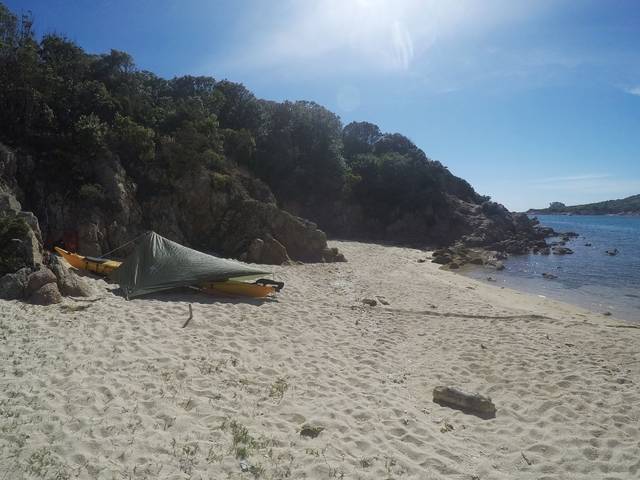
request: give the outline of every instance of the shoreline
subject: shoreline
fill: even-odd
[[[460,479],[563,478],[635,478],[640,471],[640,392],[640,331],[617,319],[597,315],[574,306],[486,284],[424,261],[424,250],[353,242],[329,242],[344,252],[349,262],[282,266],[273,271],[287,285],[275,300],[260,302],[218,298],[190,292],[169,292],[127,301],[113,294],[103,280],[92,280],[100,294],[91,301],[66,300],[58,306],[43,307],[0,301],[1,362],[0,477],[17,478],[38,474],[88,478],[254,478]],[[433,389],[444,384],[491,397],[497,408],[496,417],[489,420],[433,403]],[[181,329],[191,304],[194,319]],[[376,299],[377,306],[364,305],[362,299]]]
[[[613,302],[606,305],[602,304],[596,305],[592,297],[588,297],[588,288],[597,289],[603,288],[596,285],[588,285],[584,294],[582,289],[572,289],[552,280],[548,280],[535,278],[519,277],[504,270],[500,271],[483,266],[468,264],[457,270],[450,270],[466,278],[470,278],[483,284],[500,288],[505,288],[515,292],[572,306],[590,314],[616,319],[623,322],[636,325],[640,323],[640,310],[636,312],[629,309],[627,305],[621,305]],[[507,259],[504,265],[509,265]]]

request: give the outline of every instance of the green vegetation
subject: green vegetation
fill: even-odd
[[[261,201],[276,201],[288,211],[314,220],[332,234],[385,237],[388,227],[407,218],[419,218],[424,232],[450,211],[450,195],[476,204],[488,199],[477,194],[468,183],[452,175],[441,163],[431,160],[404,135],[382,133],[374,123],[354,122],[343,127],[338,116],[314,102],[302,101],[277,103],[258,99],[241,84],[202,76],[184,76],[168,80],[136,68],[131,55],[115,50],[99,55],[89,54],[67,38],[53,33],[36,39],[29,15],[18,18],[0,3],[0,142],[31,154],[35,163],[22,183],[39,182],[50,192],[60,192],[66,203],[78,202],[106,210],[110,206],[98,166],[104,158],[117,158],[137,188],[137,200],[172,191],[180,177],[203,168],[221,175],[247,175],[262,180],[268,188],[251,194]],[[216,182],[213,189],[231,189],[231,184]],[[28,189],[26,203],[37,203],[41,198],[30,198]],[[346,211],[358,212],[350,216],[342,214]]]
[[[613,200],[588,204],[572,206],[566,206],[560,202],[552,202],[547,209],[535,210],[537,209],[530,210],[531,213],[550,214],[566,214],[589,215],[612,214],[640,214],[640,194],[621,199]]]

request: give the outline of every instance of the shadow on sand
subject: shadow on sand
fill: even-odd
[[[151,300],[167,302],[181,302],[207,305],[214,304],[248,304],[258,306],[267,303],[278,302],[277,298],[273,297],[256,298],[243,296],[226,295],[222,293],[217,294],[207,293],[196,288],[184,287],[145,295],[131,299],[131,301],[140,300]],[[108,277],[98,275],[84,270],[74,269],[74,273],[78,276],[94,280],[103,280],[108,286],[108,288],[113,295],[125,298],[124,292]]]
[[[268,303],[278,302],[277,298],[271,297],[257,298],[219,294],[212,294],[203,292],[196,288],[179,288],[145,295],[131,299],[128,301],[149,300],[167,302],[177,302],[206,305],[217,304],[246,304],[258,306]],[[119,287],[111,291],[113,294],[124,298],[124,294]]]

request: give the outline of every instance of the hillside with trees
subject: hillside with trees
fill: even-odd
[[[527,213],[536,214],[564,214],[587,215],[603,215],[607,214],[622,215],[640,215],[640,194],[621,199],[611,200],[600,202],[571,206],[567,206],[560,202],[552,202],[548,208],[544,209],[532,209]]]
[[[443,245],[470,238],[475,245],[494,246],[512,236],[529,234],[532,226],[522,219],[514,220],[508,211],[478,193],[439,162],[430,159],[404,135],[383,132],[374,124],[358,121],[344,126],[337,115],[312,101],[276,102],[259,99],[241,84],[202,76],[185,76],[167,79],[137,68],[132,57],[121,50],[91,55],[62,35],[47,34],[37,39],[30,16],[17,17],[0,3],[0,144],[0,189],[17,197],[23,209],[35,212],[45,245],[62,242],[85,253],[98,255],[116,248],[148,228],[188,245],[246,259],[251,244],[258,240],[286,250],[284,257],[306,261],[331,261],[337,254],[326,248],[325,232],[333,236],[414,243],[424,245]]]

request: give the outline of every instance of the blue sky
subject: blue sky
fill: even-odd
[[[529,2],[508,0],[305,0],[240,0],[225,2],[201,0],[4,0],[13,12],[32,10],[38,33],[60,32],[94,54],[114,48],[130,52],[139,67],[166,77],[185,74],[201,74],[242,82],[259,97],[276,100],[313,100],[336,112],[344,121],[365,120],[377,123],[383,131],[399,132],[409,137],[431,157],[442,162],[481,192],[515,210],[544,206],[555,200],[575,204],[640,194],[640,2],[635,0],[538,0]]]

